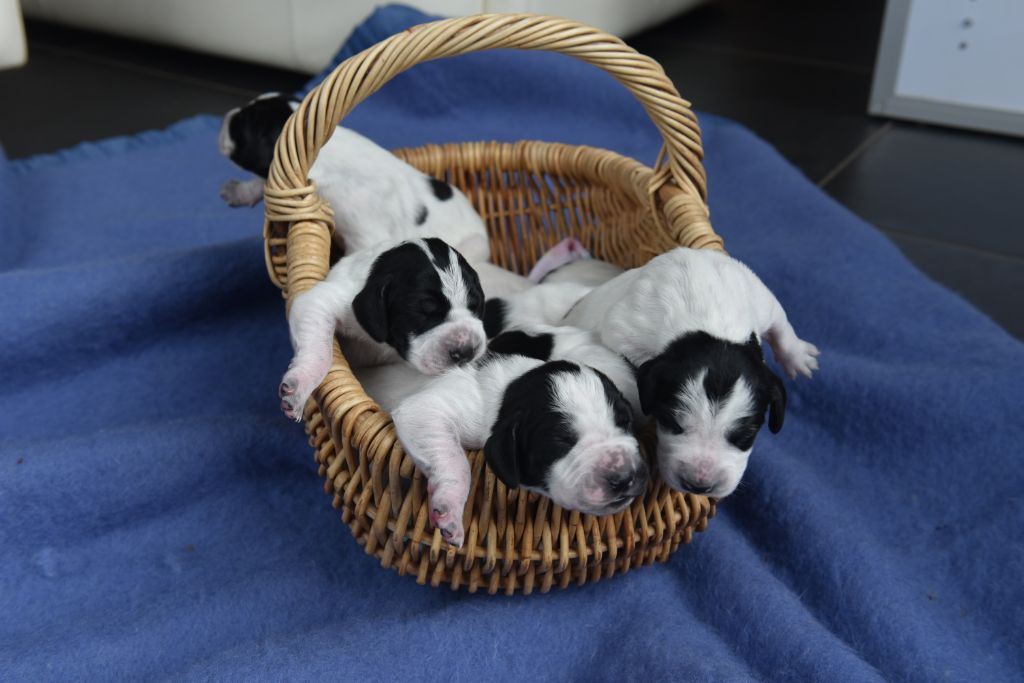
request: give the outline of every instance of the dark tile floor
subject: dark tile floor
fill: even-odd
[[[1024,337],[1024,207],[1019,197],[1024,177],[1024,140],[874,119],[865,114],[884,2],[880,0],[775,0],[719,0],[627,40],[662,63],[681,91],[697,108],[739,120],[769,141],[812,180],[857,213],[883,230],[922,270],[971,301],[1019,337]],[[0,72],[0,142],[12,158],[60,149],[75,143],[165,126],[183,117],[198,113],[220,114],[246,98],[268,90],[295,90],[308,78],[304,75],[29,21],[30,64],[22,69]]]

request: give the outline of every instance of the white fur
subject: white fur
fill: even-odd
[[[486,262],[473,262],[472,264],[479,277],[482,288],[487,299],[498,297],[502,298],[515,295],[534,286],[527,278],[490,263]]]
[[[383,243],[345,257],[334,266],[323,281],[295,298],[289,314],[289,331],[295,354],[281,383],[282,410],[290,417],[299,420],[308,397],[326,376],[332,357],[331,342],[335,333],[341,336],[347,360],[354,366],[397,361],[399,357],[394,349],[371,338],[358,322],[352,308],[353,300],[365,284],[374,261],[384,252],[403,243]],[[482,323],[466,309],[466,287],[458,267],[456,255],[451,253],[452,268],[438,272],[443,284],[442,292],[452,306],[446,321],[411,340],[408,362],[419,371],[428,374],[437,374],[451,366],[448,350],[470,344],[481,354],[486,346]],[[420,241],[414,240],[429,256],[429,249]]]
[[[624,272],[620,267],[602,260],[592,258],[572,261],[545,275],[540,282],[544,284],[571,283],[588,286],[593,288],[601,285]]]
[[[392,414],[398,436],[406,451],[428,479],[431,498],[431,520],[448,542],[461,547],[464,540],[463,513],[470,489],[471,475],[464,449],[478,449],[483,447],[497,418],[505,390],[514,379],[541,365],[541,361],[521,356],[497,356],[476,364],[455,368],[426,382],[420,390],[404,399]],[[584,366],[581,374],[558,374],[554,381],[558,404],[580,437],[567,456],[557,463],[550,472],[546,492],[554,502],[567,508],[598,514],[614,512],[629,504],[628,500],[616,504],[616,509],[608,509],[609,500],[599,489],[597,480],[606,468],[642,462],[636,438],[616,427],[600,381],[592,370]],[[391,375],[392,380],[408,373],[400,371]],[[378,380],[387,373],[375,372]]]
[[[627,271],[584,296],[569,313],[563,322],[598,332],[602,342],[638,366],[661,353],[674,340],[688,332],[702,331],[721,339],[742,344],[753,334],[768,341],[777,360],[791,379],[798,374],[809,377],[817,367],[818,348],[798,338],[777,299],[751,270],[738,261],[718,251],[678,248],[656,257],[643,267]],[[693,477],[712,495],[722,497],[734,491],[746,466],[749,451],[741,452],[726,441],[729,425],[749,411],[750,388],[736,385],[722,405],[715,405],[706,395],[701,383],[682,390],[677,398],[685,406],[678,417],[685,434],[675,435],[658,425],[659,463],[665,480],[680,489],[680,472]]]
[[[568,313],[592,288],[587,286],[568,282],[562,283],[544,283],[516,293],[501,297],[505,303],[505,330],[517,330],[526,329],[536,325],[562,325]]]

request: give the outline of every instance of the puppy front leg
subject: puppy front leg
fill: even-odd
[[[463,546],[465,535],[463,520],[463,513],[470,489],[471,473],[469,462],[454,428],[443,418],[423,410],[422,402],[413,400],[403,403],[393,416],[399,439],[410,457],[426,476],[430,498],[430,520],[447,542],[458,547]]]
[[[334,309],[330,283],[321,282],[294,300],[289,317],[289,328],[294,354],[279,387],[282,411],[290,418],[296,421],[301,420],[304,407],[313,391],[323,380],[329,370],[332,358],[332,348],[331,344],[340,313]]]
[[[231,207],[254,206],[263,198],[265,180],[259,177],[255,177],[247,181],[229,180],[223,185],[218,195]]]
[[[819,368],[817,357],[821,354],[816,346],[799,338],[796,334],[779,302],[771,296],[772,308],[771,320],[763,335],[771,347],[776,360],[783,368],[790,379],[795,379],[798,374],[810,378],[814,370]]]

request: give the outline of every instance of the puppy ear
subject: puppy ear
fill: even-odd
[[[517,433],[519,425],[520,415],[516,413],[497,422],[484,446],[484,454],[487,464],[499,479],[509,488],[519,487],[520,481],[518,450],[518,438]]]
[[[650,415],[657,404],[657,378],[662,365],[659,359],[655,358],[644,363],[637,369],[636,373],[638,393],[642,412],[646,415]]]
[[[766,369],[765,372],[769,390],[769,429],[774,434],[779,432],[783,425],[787,401],[787,395],[785,387],[781,379],[771,371]]]
[[[388,329],[387,308],[385,299],[391,280],[390,276],[371,275],[365,285],[353,300],[353,312],[358,322],[374,341],[384,342],[387,336]]]

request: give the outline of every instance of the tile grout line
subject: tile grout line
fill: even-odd
[[[818,188],[823,188],[834,179],[854,161],[865,152],[868,148],[874,144],[884,135],[894,128],[893,122],[886,122],[883,126],[863,140],[860,144],[845,157],[816,184]]]
[[[30,43],[29,50],[40,50],[60,56],[92,62],[101,65],[165,79],[218,91],[228,94],[239,95],[250,98],[260,93],[250,89],[236,87],[203,79],[185,76],[156,68],[142,66],[110,58],[97,56],[89,53],[73,49],[63,48],[43,43]]]
[[[980,255],[1013,262],[1024,265],[1024,256],[994,251],[984,248],[971,245],[923,236],[898,229],[891,228],[885,225],[872,223],[875,227],[888,235],[952,249],[957,249]]]

